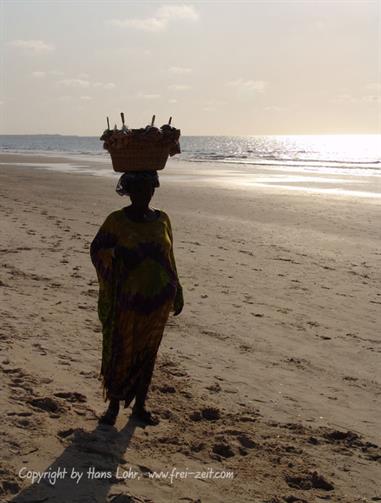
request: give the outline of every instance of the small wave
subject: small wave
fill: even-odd
[[[332,159],[309,159],[303,158],[299,159],[294,157],[282,157],[271,155],[271,154],[259,156],[257,158],[244,155],[214,155],[212,156],[205,154],[198,156],[182,156],[182,159],[188,161],[217,161],[234,162],[241,159],[248,159],[247,164],[260,164],[261,162],[266,163],[272,161],[277,164],[280,163],[302,163],[306,165],[317,163],[324,165],[352,165],[357,166],[361,165],[365,166],[372,165],[377,165],[381,164],[381,160],[368,160],[364,161],[360,160],[348,160],[344,159],[340,160]]]
[[[247,159],[248,157],[247,155],[243,154],[242,155],[236,154],[238,155],[230,154],[220,154],[204,153],[199,154],[201,155],[196,155],[195,158],[199,159],[214,160],[223,159],[221,160],[227,159],[225,160],[234,159]],[[192,159],[192,157],[189,158]]]
[[[285,166],[291,168],[295,167],[308,168],[331,168],[354,169],[358,168],[362,170],[367,170],[380,171],[379,166],[374,166],[371,164],[377,164],[380,162],[372,163],[349,163],[343,162],[334,166],[330,166],[327,162],[314,161],[314,163],[289,161],[268,161],[259,159],[246,161],[242,160],[232,160],[226,159],[220,160],[212,159],[182,159],[188,162],[204,163],[211,162],[226,164],[239,164],[247,166],[269,166],[280,167]]]

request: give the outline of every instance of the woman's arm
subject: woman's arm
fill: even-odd
[[[167,214],[168,231],[170,238],[171,243],[170,254],[170,259],[172,267],[176,275],[177,282],[177,286],[176,293],[173,305],[174,309],[174,316],[178,315],[182,311],[184,304],[183,291],[178,275],[174,253],[173,240],[173,236],[170,219]]]
[[[114,253],[114,248],[117,243],[117,236],[113,228],[113,219],[111,214],[106,219],[98,231],[90,246],[90,254],[91,260],[95,268],[100,281],[107,281],[111,279],[113,255]]]

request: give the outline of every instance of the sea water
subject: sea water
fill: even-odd
[[[172,160],[180,160],[188,162],[213,162],[213,164],[227,164],[254,165],[303,168],[322,168],[362,170],[381,171],[381,135],[292,135],[290,136],[182,136],[180,140],[182,153],[173,157]],[[103,143],[96,137],[53,135],[0,135],[0,152],[12,152],[34,154],[61,154],[90,157],[94,159],[108,159],[108,154],[103,148]]]

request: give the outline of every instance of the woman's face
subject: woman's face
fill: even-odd
[[[133,183],[129,192],[129,196],[132,204],[137,207],[142,208],[146,208],[149,204],[153,196],[154,192],[154,188],[151,182],[147,181],[140,181]]]

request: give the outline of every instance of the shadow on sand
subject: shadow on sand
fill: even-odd
[[[115,477],[118,466],[127,462],[123,457],[136,428],[141,425],[131,418],[119,432],[113,426],[99,425],[92,431],[85,431],[79,427],[69,436],[71,443],[54,462],[42,471],[47,472],[58,472],[62,473],[66,467],[66,477],[56,479],[54,486],[46,479],[31,485],[17,495],[6,501],[10,503],[41,503],[45,502],[60,503],[102,503],[111,500],[106,498],[112,485],[123,481]],[[109,478],[95,478],[88,474],[89,468],[97,472],[105,472],[109,474]],[[136,501],[126,495],[121,498],[117,497],[115,501],[126,503]],[[71,478],[72,470],[83,474],[81,479]],[[33,466],[26,469],[34,470]],[[123,468],[119,470],[128,470],[128,468]]]

